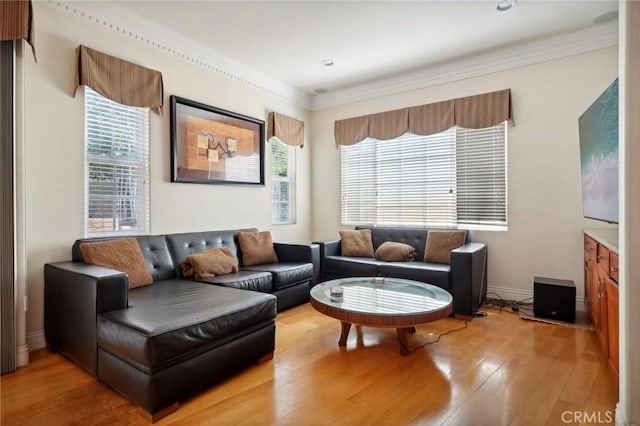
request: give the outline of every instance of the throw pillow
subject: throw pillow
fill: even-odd
[[[351,230],[339,231],[341,242],[341,253],[343,256],[358,257],[374,257],[374,253],[372,239],[372,233],[370,229],[365,229],[361,230]]]
[[[137,240],[133,238],[120,239],[97,242],[91,242],[81,243],[79,247],[85,262],[89,264],[106,267],[124,272],[128,274],[128,285],[130,289],[153,284],[153,279],[150,273]]]
[[[189,278],[194,277],[197,279],[211,277],[218,275],[226,274],[238,271],[238,263],[231,250],[226,247],[221,247],[207,250],[187,256],[181,265],[183,276]]]
[[[462,246],[465,243],[466,231],[428,231],[425,249],[425,256],[424,261],[428,263],[434,263],[449,264],[452,250]]]
[[[274,249],[271,233],[269,231],[257,232],[256,233],[239,231],[237,235],[242,255],[243,265],[248,266],[273,263],[278,263],[278,259]]]
[[[376,259],[386,261],[410,261],[414,259],[415,249],[414,247],[408,244],[388,241],[380,245],[375,252]]]

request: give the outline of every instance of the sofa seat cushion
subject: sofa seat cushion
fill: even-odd
[[[380,266],[379,272],[381,276],[408,279],[433,284],[445,289],[449,289],[450,275],[450,265],[430,263],[426,263],[417,261],[411,262],[400,262],[386,263]]]
[[[197,280],[200,282],[247,290],[270,293],[273,291],[273,279],[271,273],[260,271],[241,270],[234,273],[226,274],[208,278],[201,278]]]
[[[386,262],[372,258],[337,256],[327,256],[325,259],[325,264],[324,268],[326,273],[342,275],[343,276],[374,276],[378,275],[378,267]]]
[[[309,279],[313,279],[313,267],[312,263],[299,263],[284,262],[280,263],[266,264],[242,267],[242,270],[247,271],[257,271],[268,272],[273,275],[273,285],[275,290],[282,289]]]
[[[219,345],[273,321],[276,315],[276,296],[204,284],[196,282],[175,279],[157,282],[152,286],[138,288],[129,291],[129,308],[105,313],[98,316],[97,337],[99,347],[140,368],[145,369],[167,365]]]

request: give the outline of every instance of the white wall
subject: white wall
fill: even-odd
[[[313,146],[313,239],[336,238],[340,227],[340,175],[339,150],[334,146],[333,126],[334,120],[503,89],[511,87],[515,125],[508,128],[508,232],[473,231],[472,239],[488,243],[489,253],[488,281],[490,288],[507,289],[525,295],[532,291],[534,275],[575,280],[579,299],[583,296],[583,251],[581,230],[585,227],[608,227],[604,223],[582,219],[582,211],[578,130],[578,118],[617,76],[617,49],[614,47],[438,86],[313,112],[311,122]]]
[[[621,196],[620,209],[621,215],[620,238],[620,278],[619,295],[620,299],[619,326],[620,345],[619,374],[619,401],[616,411],[616,425],[640,425],[640,311],[637,306],[640,302],[640,264],[638,260],[640,253],[640,178],[640,123],[637,119],[640,115],[640,3],[634,2],[620,1],[620,54],[619,58],[620,80],[620,157],[621,169],[620,182]]]
[[[65,12],[64,8],[42,2],[34,2],[38,60],[35,64],[31,55],[26,55],[24,110],[26,165],[26,249],[27,267],[26,284],[29,300],[27,319],[27,334],[41,336],[43,325],[43,265],[48,262],[70,259],[70,248],[75,239],[83,237],[84,163],[84,100],[82,87],[73,98],[74,82],[75,48],[81,44],[162,72],[164,80],[165,108],[163,117],[152,113],[150,122],[151,234],[252,227],[272,231],[276,241],[310,242],[311,217],[310,212],[310,142],[297,155],[297,225],[271,227],[270,151],[266,145],[265,173],[266,185],[261,187],[229,185],[201,185],[170,182],[169,96],[173,94],[264,120],[268,111],[275,110],[308,122],[309,112],[270,97],[239,82],[227,78],[180,58],[81,17]]]

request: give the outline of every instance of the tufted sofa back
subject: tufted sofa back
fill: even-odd
[[[181,264],[187,256],[206,250],[215,248],[224,247],[229,248],[240,264],[242,264],[241,253],[237,243],[237,234],[239,231],[250,232],[257,232],[257,229],[243,229],[237,230],[214,231],[173,234],[167,235],[166,238],[176,266],[176,272],[177,276],[181,277]]]
[[[237,244],[237,231],[256,232],[258,229],[244,229],[240,230],[211,231],[152,236],[141,236],[129,237],[125,236],[81,239],[76,241],[72,247],[72,261],[84,262],[79,245],[85,242],[96,242],[127,238],[135,238],[138,242],[147,265],[154,281],[164,280],[181,277],[181,270],[180,265],[185,258],[191,254],[214,248],[223,247],[228,247],[242,265],[241,254]]]
[[[416,250],[415,259],[420,260],[424,259],[425,249],[427,237],[429,230],[425,228],[384,227],[356,226],[356,229],[370,229],[372,232],[373,247],[375,251],[383,242],[390,241],[404,243],[413,246]],[[465,231],[465,243],[469,243],[469,233]],[[453,229],[434,229],[432,230],[455,230]]]
[[[136,236],[134,237],[138,242],[144,258],[154,281],[176,278],[176,271],[171,254],[169,250],[165,236]],[[77,240],[72,247],[72,260],[77,261],[84,262],[79,246],[84,242],[95,242],[129,238],[125,236],[120,236],[116,237],[92,238]]]

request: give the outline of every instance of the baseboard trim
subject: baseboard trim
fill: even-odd
[[[27,344],[28,348],[32,351],[46,347],[46,343],[44,331],[42,328],[41,330],[37,330],[32,332],[27,333]]]
[[[27,345],[19,345],[17,349],[17,367],[21,367],[25,366],[29,364],[29,346]]]
[[[502,298],[506,300],[533,302],[533,291],[529,290],[517,289],[501,287],[487,286],[487,298]],[[586,311],[585,298],[576,297],[576,311]]]
[[[501,287],[487,286],[487,298],[502,298],[506,300],[521,301],[532,301],[533,295],[533,291],[528,290],[508,288]]]

